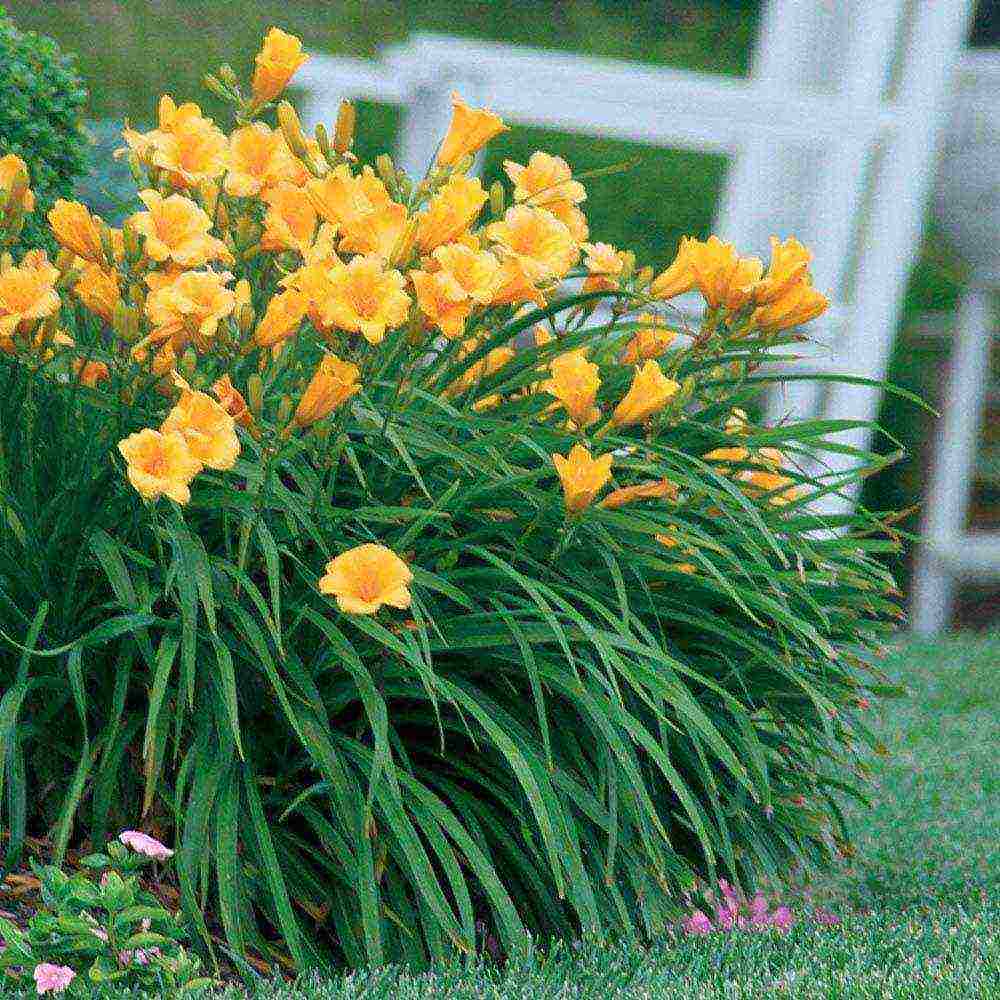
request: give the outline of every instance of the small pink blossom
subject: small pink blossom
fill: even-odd
[[[123,832],[118,836],[121,843],[138,853],[159,861],[166,861],[174,855],[173,851],[154,838],[140,831],[128,830]]]
[[[119,952],[118,958],[120,966],[129,966],[133,961],[137,964],[144,966],[149,964],[150,958],[160,955],[160,949],[156,947],[147,949],[123,950]]]
[[[786,906],[778,906],[771,915],[770,920],[771,925],[783,931],[788,930],[793,922],[793,917],[790,909]]]
[[[767,899],[762,893],[758,892],[750,902],[748,908],[749,912],[750,924],[756,927],[766,926],[769,921],[769,908]]]
[[[685,932],[690,935],[707,935],[713,930],[713,926],[710,920],[704,912],[700,910],[696,910],[693,914],[684,921],[682,925]]]
[[[817,923],[824,926],[835,926],[841,923],[840,917],[824,907],[818,907],[814,913],[814,918]]]
[[[715,916],[716,922],[720,929],[725,930],[732,930],[735,924],[736,914],[736,907],[727,904],[723,904],[716,907],[715,912]]]
[[[46,963],[42,963],[35,967],[33,974],[38,995],[49,993],[61,993],[68,987],[77,974],[70,967]]]
[[[718,885],[721,893],[728,904],[732,907],[738,906],[738,894],[731,884],[726,879],[719,879]]]

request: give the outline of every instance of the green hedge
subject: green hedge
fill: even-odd
[[[19,31],[9,16],[0,7],[0,156],[12,153],[19,155],[27,163],[36,200],[35,210],[26,222],[21,242],[26,246],[47,242],[50,238],[43,234],[45,214],[57,198],[70,196],[76,180],[86,172],[88,165],[88,140],[81,124],[81,117],[87,96],[72,57],[63,54],[55,41],[39,34]]]

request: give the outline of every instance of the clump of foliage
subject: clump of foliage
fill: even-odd
[[[823,518],[813,501],[874,471],[878,458],[858,451],[853,473],[805,475],[843,424],[795,421],[760,427],[746,414],[777,377],[765,367],[827,303],[810,281],[808,252],[795,240],[776,241],[770,267],[717,240],[684,240],[674,263],[656,277],[627,251],[588,241],[584,185],[563,160],[538,152],[488,192],[469,173],[473,154],[505,125],[456,98],[453,124],[425,178],[405,177],[387,156],[364,168],[352,156],[353,108],[307,138],[289,104],[277,106],[278,129],[262,120],[303,57],[296,39],[273,30],[260,53],[249,94],[227,67],[207,82],[234,107],[237,128],[228,136],[195,105],[161,100],[157,129],[124,133],[134,174],[144,181],[132,215],[114,231],[78,203],[58,202],[48,216],[62,251],[55,266],[35,252],[0,270],[0,773],[8,864],[18,861],[28,831],[49,831],[58,857],[74,837],[101,843],[112,825],[143,821],[174,832],[182,906],[208,946],[210,911],[235,952],[297,961],[412,962],[472,952],[485,938],[512,954],[532,936],[658,935],[684,913],[688,894],[723,877],[740,891],[850,849],[837,798],[857,791],[873,740],[862,713],[884,688],[868,664],[896,614],[893,583],[875,557],[893,546],[869,512]],[[705,305],[691,326],[671,300],[696,288]]]
[[[169,989],[172,996],[211,985],[211,979],[199,975],[199,960],[185,951],[182,942],[187,938],[183,926],[155,895],[141,886],[138,874],[153,860],[168,860],[172,853],[152,838],[133,830],[121,834],[122,842],[110,841],[104,853],[90,855],[80,860],[82,870],[69,875],[58,866],[31,864],[40,885],[41,905],[23,929],[5,918],[0,918],[0,933],[4,941],[0,954],[1,983],[31,987],[39,994],[57,993],[69,996],[87,996],[97,984],[137,990]],[[134,850],[126,849],[125,842],[136,845]]]
[[[70,197],[75,183],[88,169],[88,139],[80,122],[87,96],[71,56],[64,55],[53,40],[35,32],[20,32],[0,6],[0,158],[11,154],[21,157],[27,165],[35,198],[34,211],[27,216],[20,242],[25,247],[51,242],[44,217],[56,199]]]

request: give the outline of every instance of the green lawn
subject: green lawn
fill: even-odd
[[[772,931],[664,941],[647,952],[627,945],[558,950],[499,970],[440,970],[415,977],[393,969],[354,975],[336,981],[304,983],[298,988],[261,985],[254,1000],[616,1000],[756,1000],[774,997],[849,1000],[982,1000],[1000,997],[1000,777],[996,763],[1000,740],[1000,692],[995,677],[1000,658],[1000,635],[907,643],[884,664],[890,675],[910,686],[910,697],[891,704],[875,722],[892,754],[876,768],[872,810],[852,809],[853,822],[859,833],[859,859],[816,887],[814,898],[843,916],[841,927],[824,928],[799,919],[787,935]],[[220,997],[235,1000],[245,995],[233,989]],[[799,914],[804,904],[788,900]]]

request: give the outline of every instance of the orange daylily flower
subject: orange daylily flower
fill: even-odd
[[[755,287],[763,272],[763,263],[757,257],[741,257],[733,244],[725,243],[713,235],[706,241],[690,241],[689,250],[691,265],[696,285],[711,309],[723,308],[730,312],[737,311],[748,302],[752,301]]]
[[[91,388],[96,387],[99,382],[106,380],[111,376],[108,367],[104,362],[79,358],[73,362],[74,374],[81,385]]]
[[[408,224],[408,214],[405,206],[396,202],[389,201],[376,206],[373,210],[362,217],[357,217],[345,221],[342,227],[342,238],[338,247],[342,253],[376,254],[388,261]]]
[[[309,297],[301,291],[291,288],[274,296],[269,302],[264,316],[254,332],[254,341],[260,347],[271,347],[286,340],[297,332],[309,306]]]
[[[824,313],[829,305],[829,299],[814,288],[806,274],[788,288],[780,297],[770,304],[758,307],[754,312],[752,318],[753,324],[767,331],[779,331],[806,323]]]
[[[47,217],[54,236],[62,246],[84,260],[95,262],[103,260],[104,251],[101,239],[101,219],[92,215],[84,205],[78,202],[58,199],[48,213]]]
[[[9,197],[16,185],[20,190],[19,206],[24,213],[29,213],[34,210],[35,202],[35,197],[29,186],[30,178],[27,166],[22,158],[12,152],[0,158],[0,193],[4,198]]]
[[[375,614],[384,604],[403,610],[411,605],[409,586],[413,578],[412,572],[403,560],[388,548],[379,544],[365,543],[340,554],[326,565],[324,576],[320,578],[318,586],[321,593],[336,597],[340,610],[352,614]]]
[[[456,242],[469,230],[488,199],[488,195],[478,178],[469,178],[460,174],[453,174],[430,201],[426,209],[418,215],[417,243],[423,253],[429,253],[439,246]]]
[[[74,295],[87,309],[108,323],[113,321],[115,308],[120,300],[119,281],[117,271],[104,269],[96,263],[86,262],[79,277],[73,286],[72,291]]]
[[[754,290],[754,299],[757,305],[769,305],[785,295],[797,283],[807,275],[813,254],[793,236],[781,241],[774,235],[770,239],[771,249],[771,260],[766,274],[757,284]]]
[[[457,93],[452,93],[453,116],[448,131],[439,149],[436,159],[438,166],[451,166],[464,157],[475,153],[501,132],[508,129],[500,118],[486,109],[473,108],[466,104]]]
[[[630,388],[616,408],[612,417],[612,425],[618,428],[646,422],[654,415],[662,410],[680,389],[679,383],[666,377],[655,360],[647,360],[641,368],[637,369]]]
[[[566,225],[545,209],[532,208],[526,205],[517,205],[508,209],[503,219],[486,226],[486,235],[497,247],[497,251],[501,256],[518,260],[527,276],[533,283],[562,279],[578,260],[579,248]]]
[[[381,343],[387,329],[400,326],[406,319],[411,300],[404,290],[405,280],[398,270],[386,269],[383,259],[376,255],[358,255],[347,264],[336,265],[329,273],[329,297],[318,305],[324,324],[353,332],[359,332],[372,344]]]
[[[607,509],[617,509],[625,505],[644,499],[668,499],[675,502],[679,494],[678,487],[668,479],[664,478],[659,480],[642,483],[614,490],[602,500],[601,505]]]
[[[638,329],[622,352],[621,359],[622,364],[638,364],[646,360],[658,358],[664,354],[677,337],[677,331],[668,328],[662,318],[649,313],[642,313],[637,318],[637,322],[648,324]]]
[[[583,445],[575,444],[567,456],[553,454],[552,459],[562,484],[566,511],[571,514],[578,513],[590,505],[596,496],[611,478],[612,454],[605,454],[595,460]]]
[[[318,218],[316,212],[305,190],[284,181],[265,191],[262,197],[268,207],[264,221],[264,230],[260,243],[262,249],[277,252],[293,249],[303,255],[314,242]]]
[[[293,75],[309,57],[303,52],[300,39],[273,26],[266,35],[261,49],[255,57],[255,69],[252,81],[252,92],[255,103],[259,105],[272,100],[282,92]]]
[[[550,364],[551,378],[541,384],[540,389],[555,397],[578,429],[586,427],[600,417],[600,411],[595,404],[600,382],[598,366],[588,361],[582,351],[572,351],[555,357]]]
[[[581,248],[584,253],[584,265],[588,271],[588,277],[583,281],[582,292],[609,291],[618,289],[621,276],[627,267],[634,265],[634,255],[628,252],[622,251],[608,243],[582,243]]]
[[[291,154],[281,130],[272,130],[260,121],[235,130],[229,140],[229,161],[224,183],[226,193],[235,197],[253,197],[280,183],[295,183],[302,178],[302,169],[297,159]]]
[[[118,447],[127,464],[127,475],[130,483],[145,500],[154,500],[164,494],[182,505],[190,500],[190,483],[202,468],[201,464],[192,454],[183,436],[178,433],[163,433],[147,428],[120,441]]]
[[[304,428],[326,417],[360,390],[359,378],[361,372],[356,364],[343,361],[334,354],[326,354],[322,359],[300,400],[294,418],[295,425]]]
[[[650,295],[655,299],[668,300],[691,290],[695,285],[695,275],[693,270],[691,249],[694,242],[690,237],[682,237],[674,260],[669,267],[654,279],[650,287]]]
[[[340,227],[360,222],[377,208],[392,201],[383,182],[366,165],[361,174],[354,176],[346,164],[341,164],[321,178],[310,180],[304,187],[317,213],[326,221]]]
[[[244,397],[232,384],[230,377],[227,373],[215,381],[212,386],[212,391],[222,407],[234,420],[237,425],[249,428],[254,420],[248,408]]]
[[[501,278],[501,266],[495,255],[488,251],[481,251],[462,243],[451,243],[437,247],[431,255],[432,264],[453,278],[471,300],[481,305],[487,305],[492,301],[500,286]]]
[[[465,291],[450,273],[444,271],[430,272],[415,270],[408,273],[416,293],[418,306],[428,321],[439,329],[447,338],[455,340],[463,335],[466,320],[471,313],[472,303]]]
[[[176,433],[184,438],[191,453],[201,464],[212,469],[225,470],[232,468],[240,452],[240,442],[235,430],[235,420],[219,403],[204,392],[183,388],[178,402],[170,412],[161,427],[161,433],[165,435]]]
[[[0,271],[0,341],[8,340],[18,329],[26,327],[34,321],[51,316],[59,310],[60,300],[54,286],[59,277],[58,269],[51,264],[44,250],[32,250],[25,253],[19,265],[10,265]]]
[[[222,241],[210,235],[212,221],[206,212],[190,199],[180,194],[173,194],[165,198],[155,190],[144,190],[138,195],[148,209],[130,216],[128,223],[138,234],[145,237],[144,248],[147,256],[158,263],[172,264],[182,268],[200,267],[214,260],[232,261],[231,255]]]
[[[584,186],[573,178],[571,168],[563,158],[537,150],[530,157],[527,165],[521,165],[509,160],[504,161],[504,169],[515,185],[514,195],[515,201],[546,209],[566,225],[575,241],[581,242],[587,239],[588,229],[586,218],[577,206],[587,198]]]
[[[153,339],[159,341],[172,338],[177,349],[193,338],[199,344],[215,335],[219,322],[231,313],[236,305],[236,295],[226,284],[231,276],[210,271],[191,271],[182,273],[163,285],[154,289],[146,299],[145,312],[154,328]]]

